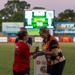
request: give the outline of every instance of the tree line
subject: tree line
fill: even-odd
[[[15,0],[10,1],[12,0],[8,0],[6,4],[5,4],[3,9],[1,10],[0,11],[0,32],[2,28],[2,22],[23,22],[24,18],[24,13],[25,9],[28,9],[32,6],[25,1]],[[75,20],[75,11],[70,9],[66,9],[65,11],[58,14],[58,17],[55,16],[55,22],[68,22],[69,21],[74,22]],[[35,7],[32,9],[46,9],[43,7]]]

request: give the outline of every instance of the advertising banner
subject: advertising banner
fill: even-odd
[[[42,56],[38,56],[34,61],[34,75],[46,75],[47,67],[46,69],[47,65],[46,67],[47,63],[44,55]]]
[[[61,37],[60,40],[60,42],[72,42],[72,37]]]
[[[0,42],[7,42],[8,41],[7,37],[0,37]]]
[[[73,39],[73,42],[75,42],[75,36]]]
[[[11,33],[17,33],[20,29],[21,26],[22,28],[24,24],[22,23],[24,22],[3,22],[2,25],[2,33],[6,34]]]
[[[9,37],[9,42],[15,42],[16,37]]]
[[[43,38],[39,37],[35,37],[35,42],[42,42],[43,40]]]
[[[75,33],[75,22],[55,22],[55,33]]]

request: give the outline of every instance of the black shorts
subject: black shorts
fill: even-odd
[[[26,69],[25,71],[21,72],[17,72],[13,70],[13,75],[27,75],[25,74],[30,75],[30,69]]]
[[[47,65],[47,73],[51,74],[52,75],[62,75],[63,70],[65,65],[65,60],[61,62],[51,66],[49,65]]]

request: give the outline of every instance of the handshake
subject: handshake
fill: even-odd
[[[35,52],[31,52],[31,56],[32,54],[34,59],[38,57],[37,56],[45,55],[47,51],[46,50],[40,51],[39,52],[39,47],[36,47],[34,51]]]

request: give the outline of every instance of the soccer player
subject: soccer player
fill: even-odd
[[[19,39],[17,43],[15,45],[14,57],[13,68],[13,75],[30,75],[30,62],[29,61],[30,59],[35,57],[35,55],[31,55],[30,50],[30,49],[27,43],[26,43],[28,39],[28,35],[27,31],[22,31],[18,33],[18,39]]]
[[[30,48],[32,45],[32,39],[29,35],[27,42],[27,43],[29,46]],[[27,31],[28,30],[24,27],[20,27],[20,31],[19,32],[23,31]],[[17,43],[19,39],[18,36],[15,41],[15,43]],[[18,34],[17,33],[17,35],[18,35]]]
[[[60,45],[56,38],[54,36],[50,35],[49,30],[47,27],[44,26],[40,28],[39,31],[40,36],[45,40],[43,40],[42,51],[39,52],[35,55],[37,56],[41,55],[45,55],[47,62],[47,75],[62,75],[62,74],[65,64],[66,59],[65,59],[64,55],[61,50]]]

